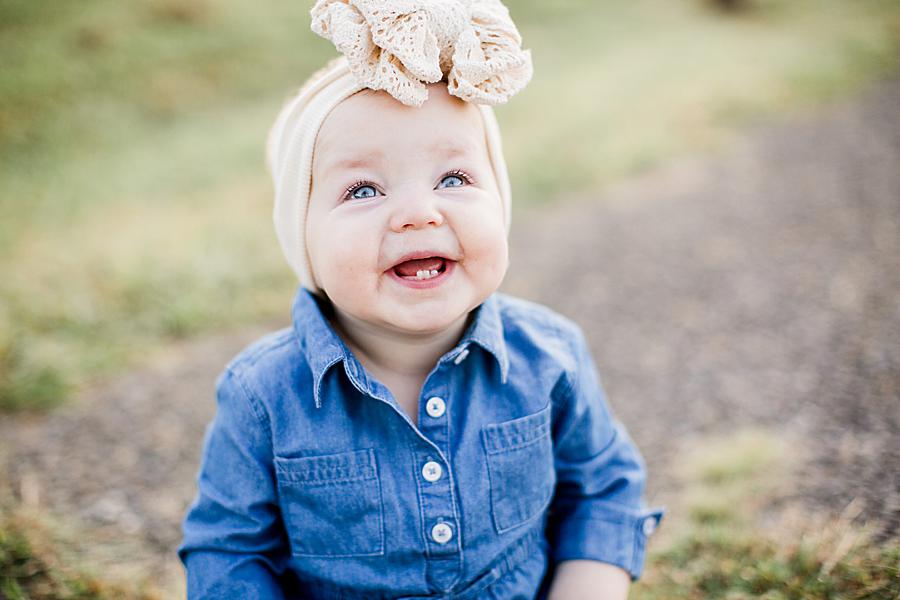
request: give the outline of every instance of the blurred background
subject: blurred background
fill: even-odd
[[[515,100],[497,110],[514,188],[513,263],[505,290],[551,305],[585,326],[614,408],[644,449],[651,472],[650,500],[670,507],[638,598],[897,598],[900,433],[900,281],[900,3],[896,0],[518,0],[507,3],[535,62],[535,79]],[[261,332],[285,325],[296,282],[280,254],[271,226],[272,189],[264,164],[264,137],[283,101],[336,51],[309,31],[309,1],[207,0],[0,0],[0,590],[0,598],[167,598],[181,595],[182,576],[174,557],[180,518],[191,497],[204,424],[213,415],[212,381],[230,356]]]

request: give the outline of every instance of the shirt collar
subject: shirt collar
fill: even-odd
[[[321,407],[321,387],[324,376],[332,366],[343,361],[346,374],[355,387],[370,395],[378,395],[372,380],[366,376],[365,371],[333,329],[327,315],[330,309],[326,302],[317,298],[308,290],[301,287],[296,295],[292,309],[292,318],[294,331],[313,376],[313,395],[316,407]],[[498,302],[493,294],[475,310],[473,320],[457,345],[440,360],[444,361],[456,359],[471,344],[475,344],[493,356],[499,366],[501,382],[506,384],[509,362]]]
[[[451,351],[450,355],[456,355],[471,343],[476,344],[494,357],[500,369],[501,383],[506,383],[509,365],[509,360],[497,295],[493,294],[477,309],[472,322],[455,350]]]
[[[350,353],[343,342],[333,330],[324,311],[328,310],[327,303],[318,299],[308,290],[302,287],[297,292],[292,308],[292,318],[294,331],[313,376],[313,395],[316,407],[321,407],[321,386],[324,375],[332,366],[342,361],[346,363]]]

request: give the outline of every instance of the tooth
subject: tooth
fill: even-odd
[[[438,270],[431,270],[430,274],[432,278],[438,275]]]

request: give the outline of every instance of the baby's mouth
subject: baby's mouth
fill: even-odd
[[[405,261],[394,266],[393,270],[396,275],[407,280],[425,280],[430,279],[439,275],[446,269],[446,259],[439,257],[429,257],[427,258],[417,259]]]

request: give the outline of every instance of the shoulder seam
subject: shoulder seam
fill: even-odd
[[[570,372],[569,369],[562,369],[562,376],[564,387],[561,392],[561,395],[564,401],[564,406],[559,407],[568,409],[572,402],[573,392],[575,388],[575,383],[573,380],[577,375],[577,369],[575,373]]]
[[[565,386],[562,392],[565,403],[564,409],[568,410],[572,404],[579,377],[579,343],[581,339],[586,346],[586,341],[582,331],[578,325],[564,316],[563,321],[550,324],[560,338],[564,341],[563,346],[566,350],[572,363],[561,370]]]
[[[226,370],[231,376],[240,388],[254,416],[269,435],[271,438],[271,430],[268,418],[261,406],[259,401],[241,376],[230,367],[227,367]]]

